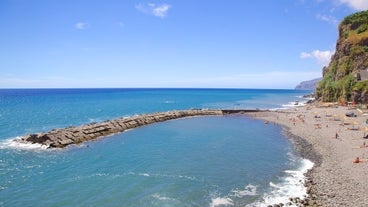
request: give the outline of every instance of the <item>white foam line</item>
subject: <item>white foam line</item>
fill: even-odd
[[[267,193],[263,195],[263,200],[246,206],[253,206],[267,207],[265,206],[281,203],[285,203],[289,202],[289,198],[298,197],[303,198],[307,195],[306,192],[307,188],[304,185],[305,178],[304,174],[313,167],[314,163],[306,159],[302,159],[302,165],[299,169],[295,170],[287,170],[284,172],[288,175],[279,182],[280,183],[276,183],[270,182],[271,192]]]
[[[211,200],[210,207],[225,206],[233,206],[234,204],[232,199],[225,197],[227,198],[217,197],[215,198],[214,198]]]
[[[164,201],[167,200],[175,200],[175,199],[167,197],[168,196],[161,195],[157,193],[156,193],[152,195],[152,197],[158,200]]]
[[[23,142],[18,141],[16,140],[20,140],[21,137],[15,137],[17,138],[12,138],[0,141],[0,149],[12,149],[29,150],[44,150],[48,148],[48,146],[36,143],[35,144]]]
[[[288,102],[288,104],[284,104],[281,106],[286,107],[292,107],[290,108],[304,106],[306,105],[306,102],[299,101],[301,102]]]
[[[141,176],[148,177],[151,175],[147,173],[140,173],[139,175]]]
[[[233,196],[240,198],[247,196],[256,196],[257,194],[257,186],[255,186],[250,184],[246,186],[245,185],[244,189],[239,190],[239,189],[232,190]]]

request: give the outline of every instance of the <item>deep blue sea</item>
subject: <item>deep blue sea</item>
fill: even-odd
[[[72,146],[65,149],[45,149],[37,145],[21,145],[11,141],[15,138],[30,133],[42,132],[57,128],[79,125],[138,114],[193,108],[228,109],[271,109],[293,107],[293,101],[306,101],[300,97],[310,91],[250,89],[0,89],[0,206],[128,206],[179,206],[213,207],[218,206],[264,206],[284,201],[291,197],[304,195],[306,190],[300,182],[303,178],[303,172],[313,166],[311,162],[300,157],[284,134],[281,126],[270,124],[266,125],[261,121],[243,115],[209,116],[179,119],[145,126],[94,141]]]

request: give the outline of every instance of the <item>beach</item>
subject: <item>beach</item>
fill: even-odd
[[[368,140],[362,138],[366,134],[367,126],[365,122],[368,117],[355,109],[340,106],[334,107],[303,106],[292,109],[286,109],[252,114],[255,118],[265,120],[265,124],[279,124],[285,127],[284,133],[289,137],[303,157],[310,160],[315,163],[314,167],[308,174],[312,183],[309,196],[316,200],[318,205],[330,207],[339,206],[366,206],[368,199],[366,195],[368,188],[368,159],[368,148],[364,145],[368,144]],[[344,114],[353,112],[356,117],[348,117]],[[352,163],[357,156],[361,161],[358,163]]]

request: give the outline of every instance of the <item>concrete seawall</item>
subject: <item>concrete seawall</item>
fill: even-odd
[[[261,110],[210,110],[193,109],[189,110],[172,111],[157,113],[138,115],[126,118],[120,118],[99,123],[93,123],[80,126],[58,129],[54,129],[48,132],[26,135],[18,141],[21,142],[36,143],[48,146],[50,148],[62,148],[71,144],[75,144],[96,139],[102,137],[122,132],[126,130],[131,129],[150,124],[180,118],[194,116],[211,116],[236,113],[256,112]]]

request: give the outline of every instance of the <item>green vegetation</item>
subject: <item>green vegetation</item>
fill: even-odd
[[[323,79],[324,80],[320,81],[316,91],[316,95],[319,97],[322,97],[322,101],[325,102],[346,101],[351,101],[352,95],[352,90],[355,86],[356,82],[355,83],[355,78],[350,74],[341,79],[337,81],[334,81],[333,77],[331,74],[327,74]]]
[[[344,102],[349,101],[353,101],[355,94],[368,94],[368,81],[357,81],[354,74],[358,74],[360,71],[368,68],[368,11],[364,11],[353,14],[347,17],[340,23],[339,27],[340,35],[337,46],[335,56],[333,57],[324,77],[319,83],[316,92],[316,97],[326,102],[333,102],[340,101]]]
[[[357,33],[360,34],[368,30],[368,25],[366,24],[364,24],[358,27],[360,28],[357,29]]]
[[[358,24],[367,23],[368,21],[368,10],[366,11],[358,12],[349,16],[345,17],[341,23],[340,26],[342,25],[351,24]]]
[[[355,84],[353,88],[354,91],[361,91],[363,93],[367,93],[368,91],[368,80],[364,81],[362,81]]]
[[[341,34],[341,36],[345,39],[350,38],[349,42],[356,43],[360,39],[368,36],[368,11],[364,11],[356,13],[344,18],[344,20],[340,23],[339,27]]]

